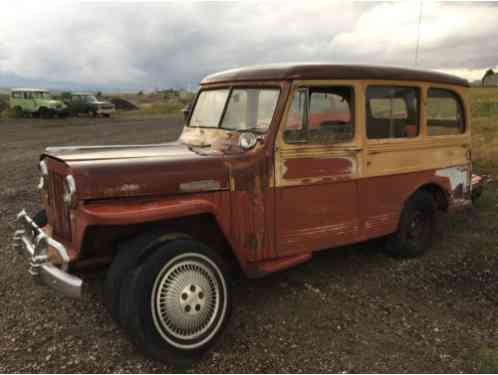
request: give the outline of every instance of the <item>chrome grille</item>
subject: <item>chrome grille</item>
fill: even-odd
[[[52,226],[54,235],[67,240],[71,240],[71,228],[70,213],[68,208],[64,203],[64,176],[54,171],[49,171],[48,182],[48,189],[49,219]]]

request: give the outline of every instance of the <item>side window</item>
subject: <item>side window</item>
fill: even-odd
[[[419,133],[419,89],[410,87],[388,86],[368,86],[366,94],[366,121],[367,139],[408,138],[416,137]]]
[[[284,133],[284,139],[286,143],[329,144],[344,142],[352,140],[354,134],[353,115],[353,88],[345,86],[332,86],[328,87],[313,87],[298,90],[294,95],[292,103],[290,108]]]
[[[463,108],[459,97],[453,92],[443,89],[430,88],[428,91],[427,104],[427,130],[429,136],[440,135],[451,135],[460,134],[465,131],[465,119]]]

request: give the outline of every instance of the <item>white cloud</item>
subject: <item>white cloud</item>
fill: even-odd
[[[4,3],[0,17],[0,76],[17,76],[37,80],[67,82],[90,85],[140,88],[146,87],[183,86],[197,82],[207,73],[243,65],[287,61],[320,61],[413,66],[420,3],[414,1],[390,3],[359,3],[316,1],[305,4],[289,2],[255,3],[82,3]],[[444,4],[424,2],[419,67],[456,72],[468,78],[479,78],[485,69],[498,63],[498,41],[495,30],[498,7],[469,4]]]

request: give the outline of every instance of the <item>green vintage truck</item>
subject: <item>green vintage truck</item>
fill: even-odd
[[[10,102],[10,108],[14,110],[19,118],[28,115],[28,116],[49,118],[55,116],[64,117],[68,115],[67,106],[62,101],[53,99],[49,91],[43,89],[23,88],[11,89]]]
[[[115,112],[115,105],[107,101],[103,101],[99,100],[91,93],[76,92],[74,93],[66,93],[63,95],[65,104],[67,105],[70,113],[74,115],[82,114],[86,114],[91,115],[95,117],[101,115],[104,117],[110,117],[111,114]]]

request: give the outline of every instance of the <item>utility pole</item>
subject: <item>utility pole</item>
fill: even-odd
[[[418,64],[418,59],[420,43],[421,19],[422,20],[423,0],[420,0],[419,5],[419,16],[418,20],[417,37],[416,47],[415,56],[415,66],[419,65]]]

